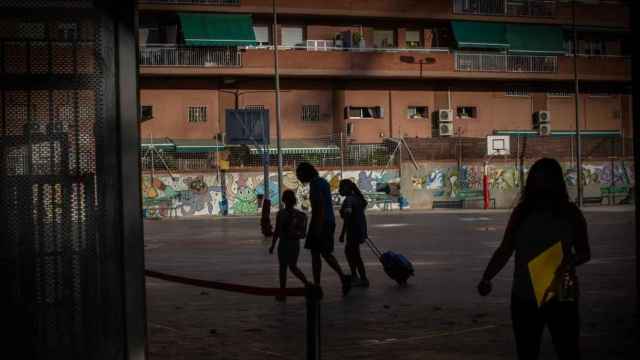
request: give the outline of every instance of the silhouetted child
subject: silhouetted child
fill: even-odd
[[[273,237],[273,241],[268,253],[272,253],[279,238],[280,241],[278,248],[279,272],[280,288],[286,288],[287,274],[287,268],[299,279],[306,285],[310,285],[305,276],[297,266],[297,262],[300,250],[300,241],[306,234],[307,217],[304,213],[294,208],[297,202],[295,194],[292,190],[285,190],[282,195],[282,200],[286,208],[278,212],[276,219],[276,227]],[[285,297],[275,297],[279,301],[284,301]]]
[[[367,202],[355,183],[348,179],[342,179],[339,184],[339,194],[345,197],[340,210],[341,216],[344,222],[340,238],[340,242],[344,242],[346,237],[345,254],[351,270],[353,285],[358,286],[369,287],[369,281],[366,275],[365,267],[360,252],[360,245],[365,242],[368,237],[365,211],[367,207]]]

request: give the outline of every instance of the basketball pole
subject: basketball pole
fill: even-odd
[[[276,0],[273,0],[273,27],[272,32],[273,36],[274,66],[275,95],[276,125],[276,140],[278,164],[277,163],[278,179],[278,201],[279,209],[282,209],[281,195],[283,190],[283,176],[282,172],[283,162],[281,148],[281,123],[280,100],[280,86],[279,75],[278,52],[278,32],[277,9],[277,4]]]
[[[577,179],[576,177],[577,185],[577,203],[578,207],[583,207],[583,190],[581,148],[581,136],[579,116],[579,94],[580,92],[578,75],[577,46],[576,13],[576,0],[572,0],[572,11],[573,53],[574,77],[574,91],[575,119],[575,123],[576,129],[575,133],[576,139],[576,169]]]

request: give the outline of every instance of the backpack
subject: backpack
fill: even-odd
[[[307,222],[307,216],[305,213],[295,209],[290,213],[290,220],[286,230],[286,234],[287,238],[298,240],[303,238],[306,236]]]

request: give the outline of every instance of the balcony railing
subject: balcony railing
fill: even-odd
[[[242,54],[238,49],[231,47],[220,48],[216,47],[192,47],[170,46],[145,46],[140,48],[140,65],[147,66],[183,66],[206,67],[242,67]]]
[[[453,11],[455,14],[468,15],[506,16],[555,17],[557,4],[556,0],[464,0],[453,0]]]
[[[240,0],[138,0],[139,3],[165,4],[195,4],[222,5],[240,5]]]
[[[455,67],[456,71],[474,72],[497,72],[520,73],[554,73],[558,72],[558,62],[556,56],[541,56],[519,55],[495,54],[469,53],[455,53]]]

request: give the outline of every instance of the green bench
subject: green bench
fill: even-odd
[[[627,199],[630,195],[631,190],[629,186],[611,186],[607,187],[601,187],[601,199],[607,199],[607,205],[612,205],[616,204],[616,198],[620,198]]]
[[[364,192],[363,195],[368,202],[369,208],[378,205],[382,205],[382,209],[386,211],[391,210],[392,206],[392,200],[390,195],[386,193],[382,192]]]
[[[483,191],[475,190],[463,190],[458,193],[457,198],[463,202],[463,208],[468,208],[467,204],[470,202],[484,201],[484,196]],[[491,206],[494,210],[496,207],[496,201],[494,197],[489,199]]]
[[[432,208],[435,209],[462,209],[464,206],[464,201],[462,200],[434,200],[432,204]]]

